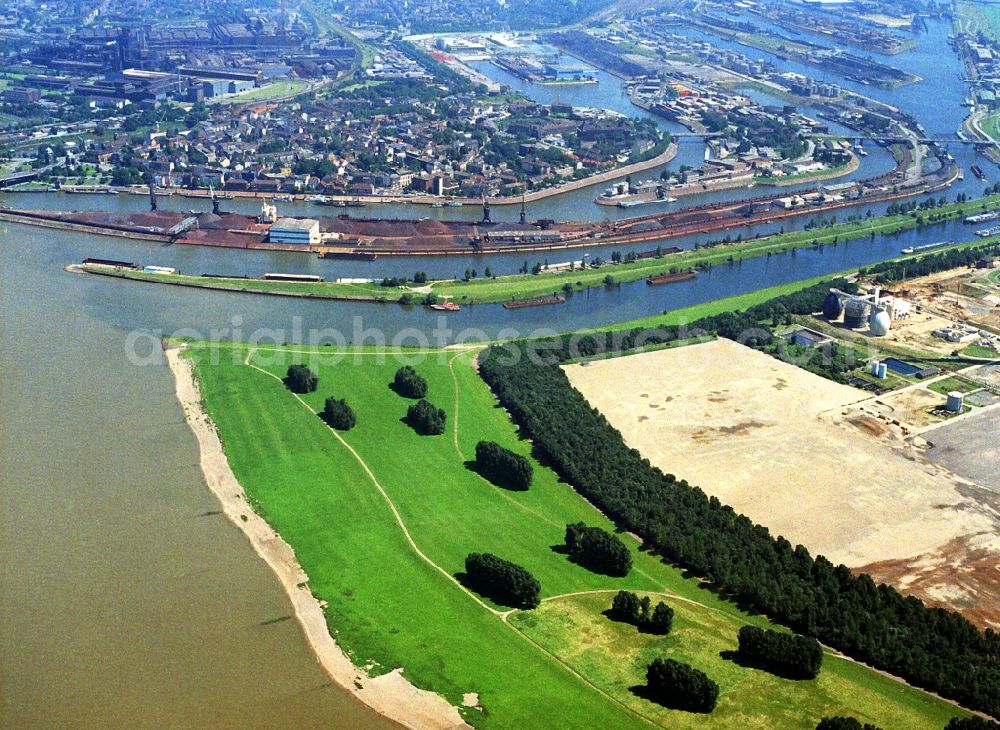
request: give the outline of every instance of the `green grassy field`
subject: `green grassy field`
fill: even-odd
[[[942,394],[946,394],[953,391],[968,393],[980,389],[980,385],[960,376],[951,376],[935,382],[926,387],[930,390]]]
[[[696,721],[680,713],[669,713],[628,693],[635,666],[623,674],[621,652],[632,651],[628,642],[610,652],[597,642],[593,651],[558,638],[566,619],[557,608],[578,606],[575,621],[601,623],[600,605],[555,597],[582,591],[612,591],[623,588],[667,594],[683,617],[682,645],[707,669],[722,673],[717,647],[732,644],[742,623],[768,624],[759,617],[748,617],[639,548],[625,535],[636,564],[627,579],[592,574],[552,548],[562,543],[567,521],[613,527],[556,475],[533,460],[536,480],[527,493],[493,487],[466,466],[479,439],[494,440],[530,458],[530,451],[473,367],[473,352],[452,350],[410,354],[429,385],[428,399],[448,413],[448,428],[442,436],[420,437],[401,421],[409,402],[387,388],[401,358],[360,349],[341,359],[332,349],[260,348],[247,360],[243,347],[195,345],[191,349],[206,408],[219,429],[230,464],[255,507],[291,545],[308,576],[311,591],[326,603],[331,632],[359,666],[372,665],[375,673],[401,667],[416,686],[437,691],[457,706],[465,692],[477,692],[483,709],[462,710],[469,723],[485,727],[634,727]],[[778,697],[793,692],[798,713],[812,724],[829,711],[851,712],[887,727],[940,728],[953,711],[947,704],[845,661],[830,661],[820,682],[789,685],[735,666],[725,666],[725,717],[739,717],[746,727],[785,727]],[[512,613],[468,592],[454,579],[471,551],[489,551],[526,566],[540,581],[546,603],[537,611]],[[357,427],[338,435],[314,414],[330,395],[347,399],[357,413]],[[278,380],[292,362],[307,362],[319,374],[319,390],[299,400]],[[636,648],[639,652],[672,651],[666,646]]]
[[[309,83],[303,80],[292,80],[286,79],[276,81],[257,88],[251,89],[244,92],[207,100],[207,104],[238,104],[254,102],[260,102],[287,97],[301,92],[308,89]]]
[[[975,343],[974,343],[967,346],[960,351],[963,356],[995,359],[1000,357],[1000,353],[996,349]]]
[[[815,681],[795,681],[783,679],[764,671],[742,667],[722,654],[737,650],[736,632],[740,622],[728,614],[710,611],[667,596],[650,595],[651,601],[665,600],[675,611],[673,630],[665,637],[641,633],[633,626],[609,620],[603,613],[612,602],[609,594],[588,594],[547,601],[535,612],[518,612],[510,620],[541,645],[560,654],[576,669],[623,702],[644,713],[661,726],[672,728],[814,728],[818,712],[822,715],[845,714],[874,721],[884,728],[918,728],[937,712],[910,700],[897,684],[849,661],[826,654],[820,676]],[[654,706],[630,690],[643,685],[646,666],[657,656],[670,657],[699,668],[720,685],[720,700],[715,710],[708,716]],[[942,728],[950,714],[946,711],[938,716]]]

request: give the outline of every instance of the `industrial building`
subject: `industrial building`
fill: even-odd
[[[272,224],[268,232],[268,238],[271,243],[279,243],[309,245],[319,244],[321,240],[319,221],[312,219],[286,218],[280,218]]]
[[[839,319],[842,314],[844,325],[851,329],[861,329],[867,324],[871,334],[876,337],[883,337],[888,334],[893,321],[903,320],[909,317],[912,305],[908,300],[892,295],[883,295],[877,286],[867,294],[848,294],[836,289],[831,289],[823,305],[823,315],[830,321]]]
[[[817,348],[827,344],[833,342],[833,338],[815,330],[805,327],[798,327],[781,335],[784,339],[793,344],[809,348]]]

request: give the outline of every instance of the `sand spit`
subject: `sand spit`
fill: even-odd
[[[292,549],[248,504],[244,491],[229,466],[214,425],[202,408],[200,393],[190,360],[181,356],[182,348],[167,348],[165,354],[176,384],[176,393],[188,424],[198,440],[201,468],[207,485],[220,502],[227,517],[245,534],[258,554],[275,573],[294,607],[295,615],[316,658],[335,683],[347,690],[378,713],[404,726],[415,730],[468,727],[457,710],[438,694],[415,687],[402,675],[402,668],[373,678],[354,665],[330,635],[320,601],[304,586],[308,578],[296,559]]]

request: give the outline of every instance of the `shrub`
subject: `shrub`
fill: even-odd
[[[672,628],[674,614],[674,610],[661,601],[656,604],[648,621],[642,628],[650,633],[662,635],[668,634]]]
[[[330,397],[326,399],[324,408],[321,414],[322,418],[332,427],[338,430],[347,431],[354,427],[356,423],[356,417],[353,410],[344,399],[337,399]]]
[[[825,717],[821,719],[815,730],[881,730],[881,728],[867,723],[863,725],[856,718],[845,716],[835,716],[831,717]]]
[[[739,654],[740,658],[754,665],[785,677],[800,679],[812,679],[818,675],[822,661],[822,649],[815,639],[803,636],[762,629],[752,626],[743,626],[739,631]]]
[[[316,391],[318,384],[318,376],[314,373],[304,364],[292,364],[288,369],[285,377],[283,381],[288,388],[293,392],[298,393],[306,393]]]
[[[437,435],[443,433],[445,429],[446,417],[445,411],[437,408],[424,398],[408,408],[406,419],[407,423],[422,435]]]
[[[977,716],[962,718],[954,717],[949,721],[944,730],[1000,730],[1000,723]]]
[[[399,394],[411,398],[423,398],[427,392],[427,384],[425,379],[418,375],[412,366],[407,365],[399,368],[395,374],[393,385],[393,389]]]
[[[524,457],[494,442],[480,441],[476,446],[476,464],[481,473],[491,481],[502,486],[507,486],[518,489],[527,489],[531,484],[533,473],[531,463]]]
[[[611,608],[609,612],[610,617],[615,620],[635,625],[638,625],[640,616],[640,602],[638,597],[635,593],[630,591],[620,590],[613,599]]]
[[[690,666],[671,659],[656,658],[647,668],[647,685],[653,699],[667,706],[697,712],[709,713],[713,710],[718,699],[719,686],[702,672]]]
[[[501,604],[524,608],[536,608],[539,604],[540,584],[527,570],[516,564],[488,553],[472,553],[467,556],[465,563],[465,571],[468,584],[477,591]]]
[[[646,596],[640,598],[633,592],[622,590],[613,597],[612,605],[608,613],[609,617],[615,620],[631,624],[649,633],[664,635],[668,634],[672,627],[674,612],[671,608],[661,601],[650,612],[650,599]]]
[[[617,576],[626,576],[631,569],[632,557],[628,549],[618,537],[598,527],[589,527],[581,522],[574,524],[568,524],[566,528],[565,543],[570,555],[574,560],[596,572]]]

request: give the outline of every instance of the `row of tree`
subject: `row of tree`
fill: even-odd
[[[812,679],[818,676],[822,662],[823,654],[820,644],[813,638],[745,625],[739,630],[738,637],[739,643],[738,656],[742,661],[784,677],[796,679]]]
[[[608,615],[611,619],[636,626],[642,631],[653,634],[667,635],[672,628],[674,613],[673,609],[660,600],[651,610],[651,599],[647,596],[639,597],[635,592],[621,590],[614,596]]]
[[[523,567],[489,553],[470,553],[465,560],[465,571],[464,582],[469,587],[501,604],[528,609],[536,608],[540,602],[540,583]]]
[[[816,730],[882,730],[882,728],[870,723],[862,723],[854,717],[844,716],[823,717],[816,727]],[[943,730],[1000,730],[1000,724],[978,716],[964,717],[952,717]]]
[[[978,261],[1000,255],[1000,242],[991,243],[950,250],[914,258],[883,262],[863,269],[862,274],[880,283],[888,283],[931,274],[961,267],[974,265]]]
[[[476,466],[480,474],[494,483],[511,489],[524,490],[528,489],[531,484],[533,476],[533,469],[531,464],[525,457],[510,450],[493,441],[479,441],[476,446]]]
[[[632,566],[632,556],[626,545],[616,536],[598,527],[587,526],[583,523],[567,524],[565,534],[565,546],[572,560],[598,573],[622,577],[628,574]]]
[[[816,730],[883,730],[880,727],[870,723],[863,724],[854,717],[844,716],[823,717],[816,726]]]
[[[580,340],[565,336],[545,341],[544,347],[525,341],[495,345],[479,356],[480,372],[504,406],[559,475],[624,529],[637,534],[648,548],[715,585],[720,592],[740,604],[853,657],[977,710],[1000,716],[1000,636],[991,629],[983,633],[958,613],[924,606],[917,597],[904,597],[895,589],[809,553],[805,547],[793,545],[682,480],[662,472],[625,444],[620,433],[573,388],[557,363],[593,352],[624,351],[638,343],[669,342],[696,329],[737,338],[739,333],[778,312],[818,312],[833,280],[740,312],[699,319],[685,330],[669,327],[620,333],[600,331]]]

